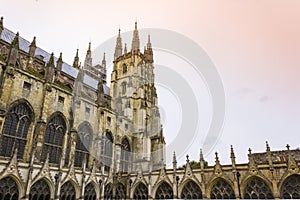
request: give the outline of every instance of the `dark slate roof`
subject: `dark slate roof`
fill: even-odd
[[[93,78],[90,76],[89,75],[85,74],[83,80],[83,82],[91,87],[92,87],[96,89],[98,86],[98,81]],[[110,94],[109,87],[104,84],[103,85],[103,89],[105,94],[109,95]]]
[[[76,79],[77,76],[79,71],[70,65],[64,62],[63,61],[62,67],[62,71]],[[4,28],[0,36],[0,38],[10,44],[12,42],[16,35],[15,33],[5,28]],[[49,61],[51,54],[42,49],[38,47],[37,46],[35,53],[35,57],[41,58],[46,64]],[[23,38],[19,36],[19,49],[20,49],[25,52],[29,53],[29,47],[31,43]],[[97,80],[93,79],[93,78],[86,75],[84,76],[88,78],[84,78],[84,83],[94,88],[95,89],[97,89],[97,84],[98,84]],[[109,87],[105,85],[103,85],[104,90],[105,94],[109,94]],[[55,57],[55,65],[57,61],[59,59]]]
[[[287,150],[277,151],[271,151],[272,161],[275,162],[280,162],[287,161],[288,159],[289,154],[292,155],[292,156],[297,162],[300,161],[300,149],[294,149],[296,150],[292,150],[288,151]],[[267,153],[253,153],[252,155],[254,159],[257,164],[264,164],[268,163],[268,158]]]

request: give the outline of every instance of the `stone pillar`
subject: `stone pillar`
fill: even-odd
[[[41,160],[43,144],[44,144],[44,138],[46,130],[46,122],[42,120],[38,120],[40,121],[37,121],[36,126],[34,133],[35,136],[36,134],[36,138],[35,140],[37,141],[33,141],[36,143],[36,147],[35,158],[36,156],[37,160]]]

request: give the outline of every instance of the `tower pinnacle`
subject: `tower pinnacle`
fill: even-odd
[[[135,29],[133,33],[132,46],[132,51],[136,51],[140,49],[140,45],[139,34],[137,28],[137,22],[135,22]]]
[[[119,28],[118,33],[118,37],[117,37],[115,50],[114,57],[115,60],[122,55],[122,41],[120,31],[121,31]]]

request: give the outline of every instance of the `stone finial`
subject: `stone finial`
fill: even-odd
[[[59,73],[62,69],[62,62],[63,64],[62,57],[62,53],[60,53],[60,55],[57,61],[57,71],[59,71]]]
[[[148,40],[147,45],[147,49],[151,49],[152,47],[152,45],[150,39],[150,34],[148,34]]]
[[[19,32],[17,32],[14,39],[13,40],[11,44],[12,46],[20,48],[19,47]]]
[[[4,29],[3,22],[3,17],[1,17],[0,22],[0,36],[2,31]]]
[[[200,150],[200,161],[204,161],[204,158],[203,153],[201,148]]]
[[[105,69],[106,65],[106,56],[104,51],[103,56],[102,63],[102,67],[104,67]]]
[[[290,145],[288,144],[287,143],[286,147],[289,152],[290,149]]]
[[[74,68],[79,69],[79,65],[80,67],[79,63],[78,51],[79,51],[77,48],[76,54],[74,58],[73,65]]]
[[[252,149],[250,148],[248,149],[249,155],[252,155]]]
[[[116,45],[115,49],[114,58],[115,60],[122,55],[122,41],[120,31],[121,31],[119,28],[118,33],[118,35],[116,41]]]
[[[269,152],[270,152],[270,148],[267,140],[266,143],[266,151]]]
[[[36,45],[36,37],[34,36],[33,40],[30,45],[29,48],[29,53],[32,58],[35,54],[35,51],[37,46]]]
[[[187,162],[191,161],[189,159],[189,155],[186,155],[186,162]]]
[[[231,156],[232,166],[235,167],[236,161],[235,160],[235,156],[233,147],[232,144],[230,150],[231,148],[231,154],[230,158]]]
[[[173,153],[173,171],[176,171],[177,167],[177,161],[175,151]]]
[[[133,33],[132,46],[132,51],[136,51],[140,49],[140,45],[139,34],[137,28],[137,22],[135,22],[135,29]]]
[[[219,153],[215,152],[215,162],[218,163],[219,163],[219,159],[218,154]]]
[[[125,42],[124,53],[125,54],[127,54],[127,44]]]

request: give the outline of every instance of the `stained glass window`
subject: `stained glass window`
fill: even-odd
[[[19,192],[18,187],[16,183],[13,179],[9,177],[6,177],[0,180],[0,200],[18,200],[19,198]]]
[[[105,171],[109,171],[110,167],[112,163],[113,147],[113,139],[111,133],[112,132],[106,132],[104,139],[103,137],[102,148],[102,162],[104,165]]]
[[[117,183],[116,190],[116,194],[115,199],[119,200],[123,200],[126,199],[126,188],[123,184],[119,183],[118,185]]]
[[[231,186],[224,180],[222,179],[218,179],[213,186],[211,190],[210,197],[212,199],[235,199],[235,195],[233,190]]]
[[[62,185],[60,192],[60,200],[75,200],[76,198],[76,192],[74,187],[70,181],[66,182],[66,183]]]
[[[157,199],[173,199],[173,191],[172,187],[168,184],[169,183],[163,182],[158,188],[156,192],[155,197]]]
[[[144,185],[146,184],[141,183],[140,182],[136,188],[135,187],[134,195],[134,199],[140,199],[140,200],[144,199],[148,199],[148,188]]]
[[[130,158],[130,152],[131,150],[129,142],[127,138],[124,138],[122,142],[121,149],[121,171],[126,172],[128,172],[129,168]]]
[[[248,182],[245,188],[244,197],[246,199],[272,199],[274,198],[272,193],[270,189],[263,180],[257,177],[252,177]]]
[[[181,198],[186,199],[202,199],[202,192],[199,186],[193,181],[190,181],[185,184],[181,194]]]
[[[1,150],[0,154],[1,156],[10,157],[15,148],[18,148],[18,153],[17,157],[22,158],[24,151],[26,143],[27,134],[28,134],[29,127],[33,119],[33,113],[30,107],[25,103],[20,103],[10,108],[6,117],[4,127],[3,129],[2,142]]]
[[[83,162],[84,157],[86,160],[87,165],[88,163],[89,155],[89,151],[91,144],[92,138],[92,134],[93,136],[92,130],[89,124],[85,123],[79,126],[76,140],[76,144],[75,157],[74,166],[79,167],[81,167]]]
[[[30,190],[29,200],[49,200],[51,196],[50,188],[49,187],[45,180],[40,180],[33,184],[33,185]]]
[[[297,174],[293,175],[292,175],[287,178],[286,179],[283,184],[281,191],[281,198],[284,199],[300,199],[300,175],[295,175]]]
[[[96,194],[95,189],[92,183],[89,183],[85,188],[84,196],[84,200],[96,200]]]
[[[112,199],[112,188],[111,184],[109,184],[105,186],[104,191],[104,199],[106,200],[110,199],[108,200]]]
[[[66,130],[66,123],[62,116],[59,114],[54,115],[49,121],[47,125],[46,130],[44,141],[44,144],[42,154],[42,161],[45,161],[47,154],[48,152],[49,154],[49,162],[59,164],[59,163],[61,159],[63,142],[64,137]]]

